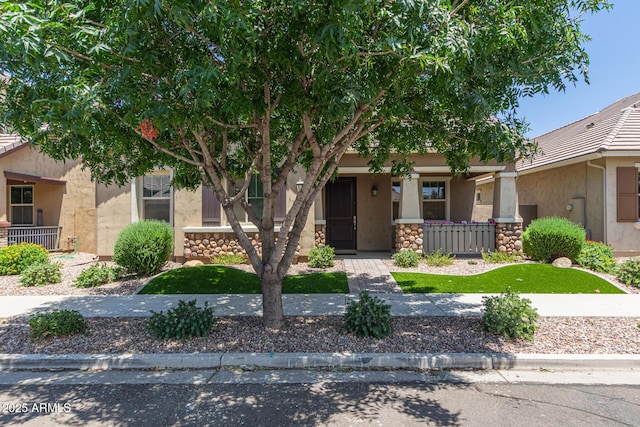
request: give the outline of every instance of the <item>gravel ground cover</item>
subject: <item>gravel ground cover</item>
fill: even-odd
[[[89,318],[89,334],[32,342],[28,336],[28,318],[20,317],[0,320],[0,353],[32,353],[53,354],[86,353],[144,353],[261,352],[423,352],[498,353],[583,354],[640,354],[640,318],[569,318],[545,317],[540,319],[534,341],[509,341],[482,330],[480,317],[430,317],[426,318],[396,317],[393,321],[394,333],[386,339],[376,340],[358,338],[345,332],[342,318],[336,316],[288,317],[282,330],[264,330],[259,317],[219,317],[215,331],[208,337],[184,341],[161,341],[152,337],[144,327],[145,318]],[[39,288],[26,288],[18,285],[17,276],[0,277],[0,295],[102,295],[133,294],[146,280],[136,279],[124,280],[97,288],[84,289],[72,287],[73,279],[82,271],[96,262],[93,255],[77,253],[73,258],[55,258],[51,260],[63,263],[63,279],[61,283]],[[457,259],[452,266],[433,268],[422,264],[416,269],[399,269],[389,260],[384,261],[391,271],[420,271],[445,274],[476,274],[501,266],[477,260],[477,264],[470,264],[464,259]],[[302,263],[292,266],[289,274],[302,274],[317,271],[344,271],[342,260],[336,260],[336,265],[328,270],[313,269]],[[629,293],[639,290],[617,283]],[[165,269],[178,267],[180,264],[168,263]],[[614,282],[613,276],[601,275]],[[250,266],[239,267],[250,271]]]
[[[363,352],[382,353],[386,352],[431,353],[445,352],[468,353],[500,352],[505,353],[640,354],[640,318],[541,318],[534,341],[508,341],[498,336],[482,331],[480,317],[438,317],[420,318],[396,317],[393,321],[394,334],[382,340],[359,338],[345,332],[342,318],[337,316],[317,317],[288,317],[282,330],[264,330],[258,317],[221,317],[211,336],[184,341],[161,341],[151,336],[144,327],[144,318],[90,318],[88,334],[33,342],[28,338],[28,327],[26,318],[16,318],[0,321],[0,353],[103,353],[108,354],[129,353],[283,352]]]

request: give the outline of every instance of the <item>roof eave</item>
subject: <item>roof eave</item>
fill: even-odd
[[[544,164],[539,166],[525,169],[520,169],[517,165],[516,168],[519,176],[540,172],[548,170],[580,163],[600,158],[604,156],[604,153],[600,152],[596,152],[572,158],[551,163]]]

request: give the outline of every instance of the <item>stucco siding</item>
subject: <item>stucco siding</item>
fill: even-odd
[[[174,197],[173,206],[173,210],[174,248],[174,256],[183,256],[184,236],[183,227],[197,227],[202,226],[202,191],[201,187],[195,190],[175,190],[173,193]]]
[[[97,203],[98,215],[96,220],[98,237],[97,254],[102,257],[108,257],[113,255],[113,250],[115,242],[121,230],[127,225],[131,223],[131,185],[127,184],[120,187],[114,185],[106,186],[98,183],[97,190]]]
[[[26,146],[0,159],[0,173],[2,177],[0,181],[0,200],[6,201],[0,209],[0,219],[10,221],[10,215],[7,211],[9,200],[7,181],[4,177],[5,171],[57,179],[66,181],[65,185],[54,185],[37,182],[34,186],[34,210],[42,209],[43,225],[49,225],[62,226],[61,245],[62,249],[73,249],[75,238],[81,237],[81,250],[89,252],[95,252],[95,229],[85,226],[91,222],[89,218],[85,218],[85,214],[95,209],[95,185],[91,180],[90,171],[83,171],[79,161],[70,161],[62,162],[56,161],[34,149]],[[83,228],[78,228],[77,224],[83,224]],[[34,222],[37,215],[34,211]]]
[[[517,180],[519,203],[523,205],[537,205],[537,217],[559,216],[581,224],[588,230],[593,240],[604,241],[602,201],[602,175],[599,169],[590,166],[585,162],[535,173],[520,175]]]
[[[450,219],[453,221],[468,221],[472,219],[475,194],[475,181],[469,180],[462,178],[453,178],[450,183]]]
[[[494,181],[477,184],[476,183],[475,190],[473,210],[471,220],[473,221],[484,222],[492,217],[493,209],[493,203]]]

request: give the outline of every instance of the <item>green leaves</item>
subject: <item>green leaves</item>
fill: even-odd
[[[196,307],[196,300],[188,301],[180,300],[176,308],[168,310],[167,313],[151,311],[151,316],[146,323],[146,327],[153,336],[163,340],[170,340],[168,339],[181,340],[190,339],[196,337],[203,337],[210,334],[216,322],[213,316],[213,308],[208,307],[208,302],[205,302],[203,307]]]
[[[386,337],[392,333],[392,317],[390,313],[391,305],[385,303],[376,296],[371,297],[367,290],[360,292],[358,301],[352,300],[347,306],[345,317],[345,327],[348,332],[354,333],[359,337],[370,337],[379,339]]]
[[[487,297],[483,297],[484,309],[482,320],[483,328],[493,333],[502,335],[508,339],[525,339],[533,341],[534,337],[534,333],[537,328],[536,324],[539,317],[537,310],[531,307],[531,301],[520,297],[518,293],[508,288],[499,296]]]

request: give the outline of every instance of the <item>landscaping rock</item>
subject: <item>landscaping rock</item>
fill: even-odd
[[[552,264],[554,266],[560,268],[569,268],[572,266],[572,262],[569,258],[565,257],[562,257],[555,259]]]
[[[183,265],[183,267],[193,267],[203,265],[205,264],[202,261],[198,260],[188,260],[190,261],[186,261]]]

